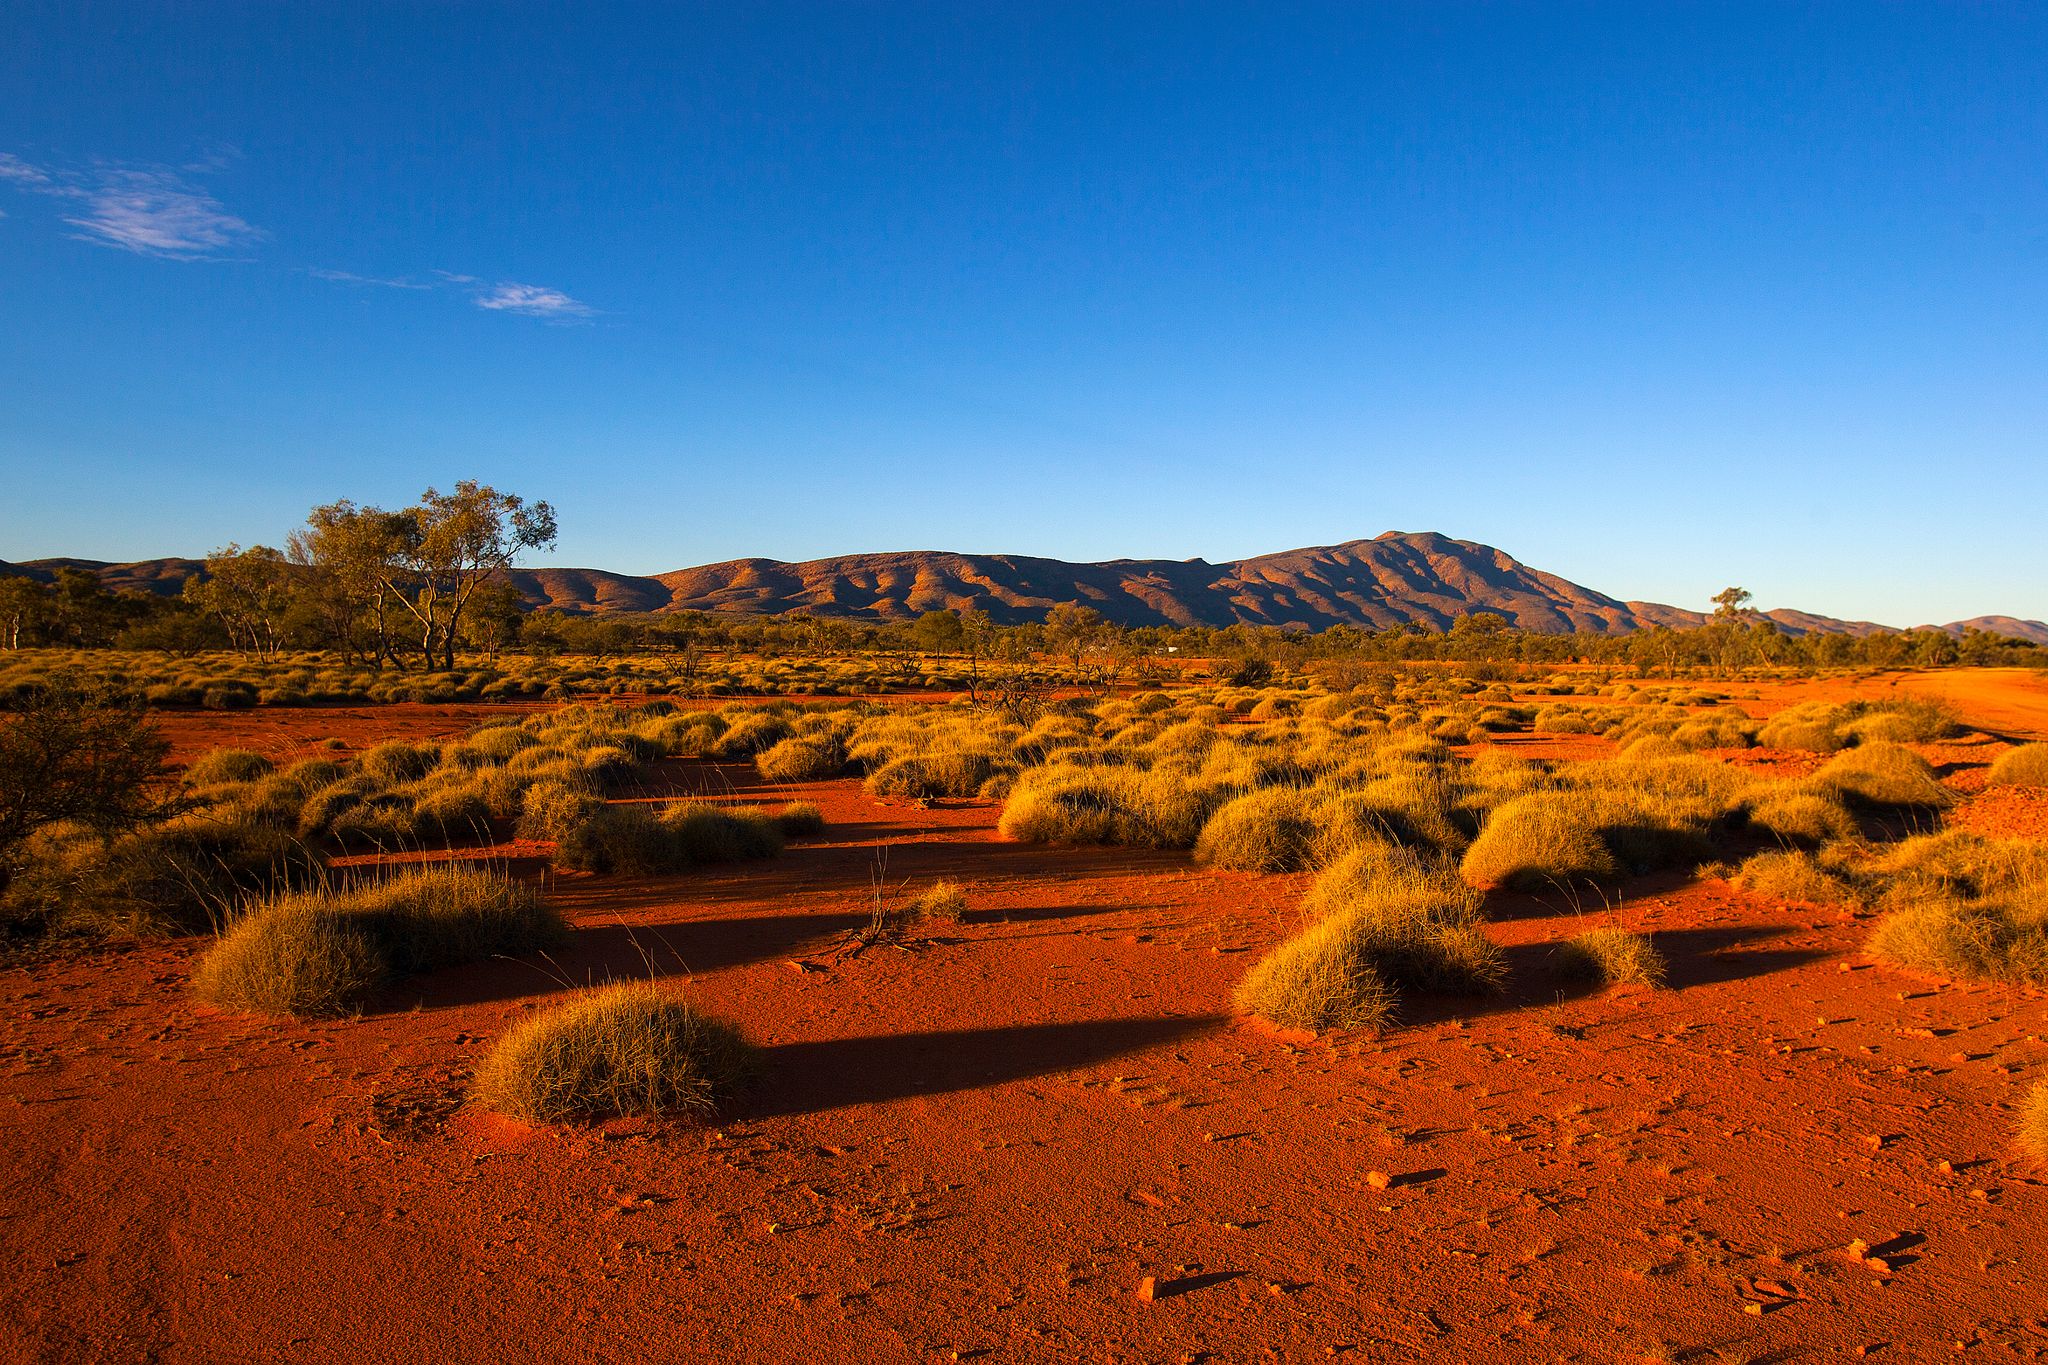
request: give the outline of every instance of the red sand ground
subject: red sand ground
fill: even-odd
[[[1628,1360],[1824,1360],[2037,1359],[2048,1353],[2048,1302],[2041,1293],[2048,1189],[2009,1149],[2013,1103],[2048,1064],[2048,1007],[2030,992],[1921,982],[1870,964],[1859,950],[1869,925],[1842,910],[1760,903],[1716,881],[1638,883],[1617,918],[1656,931],[1673,989],[1564,994],[1546,948],[1601,909],[1504,897],[1493,909],[1517,982],[1505,1000],[1419,1007],[1385,1036],[1282,1037],[1228,1016],[1231,985],[1292,920],[1302,879],[1207,873],[1178,855],[1032,848],[996,841],[991,806],[885,807],[840,781],[759,794],[819,799],[833,828],[772,865],[657,880],[560,876],[551,889],[581,929],[574,949],[552,964],[493,963],[416,980],[360,1020],[305,1025],[220,1015],[186,994],[198,942],[138,945],[1,970],[0,1359],[49,1361]],[[746,1027],[767,1049],[766,1077],[720,1127],[619,1122],[598,1129],[536,1130],[462,1107],[466,1070],[507,1026],[577,982],[652,968]],[[858,922],[873,870],[885,856],[889,880],[962,879],[975,909],[933,942],[834,960],[832,937]],[[757,795],[748,768],[684,763],[685,786]],[[1882,1267],[1845,1253],[1860,1238]]]

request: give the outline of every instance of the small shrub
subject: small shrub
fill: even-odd
[[[1987,784],[1995,786],[2019,786],[2048,788],[2048,743],[2030,743],[2008,750],[1997,757],[1991,765],[1987,777]]]
[[[602,1119],[617,1116],[711,1112],[732,1095],[756,1069],[756,1052],[737,1029],[649,982],[615,984],[583,993],[569,1004],[522,1023],[499,1042],[478,1067],[474,1085],[476,1096],[491,1108],[531,1122]]]
[[[1594,981],[1604,985],[1637,984],[1655,987],[1662,984],[1665,974],[1665,963],[1648,936],[1609,926],[1579,934],[1562,944],[1558,951],[1561,965],[1566,975],[1575,979]]]

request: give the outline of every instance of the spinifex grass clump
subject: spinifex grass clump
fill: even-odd
[[[1662,984],[1666,969],[1664,960],[1646,935],[1625,930],[1617,926],[1606,926],[1577,935],[1561,945],[1558,951],[1561,968],[1568,977],[1604,985],[1637,984],[1655,987]]]
[[[11,879],[0,896],[0,920],[94,933],[164,935],[204,932],[231,922],[243,900],[313,883],[324,869],[326,858],[290,833],[252,821],[196,812],[111,837],[71,822],[44,826],[15,849]]]
[[[999,827],[1006,837],[1028,842],[1110,845],[1183,849],[1192,847],[1213,810],[1233,793],[1229,788],[1210,786],[1183,770],[1146,770],[1125,766],[1089,767],[1064,763],[1027,771],[1006,801]]]
[[[1789,845],[1816,846],[1855,837],[1859,831],[1856,820],[1836,791],[1788,789],[1774,791],[1756,800],[1748,809],[1748,823],[1753,830]]]
[[[2048,1081],[2037,1081],[2027,1092],[2020,1109],[2016,1137],[2021,1151],[2039,1165],[2048,1166]]]
[[[618,1116],[707,1113],[729,1098],[757,1068],[757,1053],[736,1027],[704,1013],[669,990],[649,982],[631,982],[584,992],[568,1004],[520,1024],[494,1047],[476,1071],[475,1094],[485,1105],[530,1122],[597,1120]]]
[[[811,737],[792,736],[759,753],[755,759],[757,769],[763,778],[775,782],[796,782],[822,780],[838,776],[846,769],[848,759],[843,744],[828,734]]]
[[[1711,853],[1711,837],[1744,816],[1758,780],[1717,760],[1688,752],[1664,757],[1638,750],[1616,758],[1578,765],[1550,779],[1564,785],[1518,794],[1492,810],[1461,862],[1461,871],[1470,884],[1532,891],[1701,862]]]
[[[1758,735],[1758,744],[1768,748],[1802,750],[1830,754],[1846,747],[1850,741],[1842,728],[1843,718],[1838,708],[1825,703],[1805,703],[1782,712],[1763,725]]]
[[[188,766],[184,775],[186,782],[198,788],[225,782],[250,782],[269,775],[275,768],[274,763],[262,754],[246,749],[219,749],[206,752]]]
[[[1991,765],[1987,777],[1987,784],[1994,786],[2018,786],[2048,788],[2048,743],[2032,743],[2019,746],[2000,754]]]
[[[1853,884],[1830,866],[1830,861],[1812,852],[1797,849],[1769,851],[1757,854],[1744,861],[1729,879],[1747,892],[1774,901],[1826,904],[1845,903],[1855,900],[1858,894]]]
[[[1875,856],[1862,874],[1883,914],[1871,943],[1873,954],[1894,965],[1937,975],[2048,986],[2048,848],[2033,842],[1990,840],[1961,831],[1911,838]]]
[[[1332,1028],[1381,1028],[1393,1021],[1401,990],[1459,994],[1486,994],[1499,991],[1505,979],[1505,958],[1479,926],[1479,897],[1447,873],[1390,867],[1375,877],[1349,867],[1324,874],[1331,884],[1316,898],[1322,917],[1275,948],[1244,977],[1234,996],[1239,1009],[1283,1026],[1313,1030]]]
[[[1873,808],[1942,808],[1952,803],[1953,795],[1937,781],[1932,768],[1923,758],[1900,745],[1879,740],[1836,755],[1813,776],[1816,788],[1838,792],[1849,801]]]
[[[663,804],[634,803],[599,806],[556,838],[556,865],[575,870],[642,875],[671,873],[702,865],[775,857],[784,848],[784,836],[775,816],[756,807],[724,807],[693,801]]]
[[[910,900],[904,912],[905,919],[910,922],[930,921],[956,923],[962,919],[969,906],[964,889],[956,883],[940,880],[933,883]]]
[[[1461,870],[1466,880],[1476,886],[1505,885],[1517,890],[1541,890],[1556,884],[1618,877],[1621,868],[1601,834],[1610,813],[1607,804],[1588,792],[1536,792],[1507,803],[1494,812],[1462,859]]]
[[[568,934],[567,924],[528,885],[470,867],[443,867],[345,889],[330,888],[282,895],[252,909],[203,958],[194,985],[202,998],[222,1007],[291,1016],[325,1016],[351,1012],[400,977],[490,957],[534,952],[558,945]]]
[[[1274,873],[1298,871],[1313,865],[1318,827],[1312,794],[1292,787],[1275,787],[1237,797],[1221,805],[1203,826],[1194,848],[1195,861],[1208,865],[1239,870]]]
[[[805,801],[790,801],[772,816],[775,826],[786,839],[797,840],[814,838],[823,832],[826,826],[826,820],[820,807],[814,803]]]

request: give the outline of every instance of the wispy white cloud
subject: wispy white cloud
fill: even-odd
[[[521,315],[555,319],[584,318],[592,316],[596,310],[556,289],[513,282],[501,282],[477,288],[472,295],[473,302],[481,309],[516,313]]]
[[[347,271],[310,267],[304,272],[315,278],[330,282],[407,290],[423,291],[435,288],[435,284],[400,277],[390,278],[363,275]]]
[[[11,154],[0,153],[0,181],[26,191],[55,198],[76,206],[63,219],[81,240],[145,255],[182,259],[206,258],[248,247],[263,239],[265,234],[228,210],[216,198],[186,178],[185,173],[161,167],[99,164],[83,169],[39,167]]]
[[[185,260],[220,259],[264,241],[268,235],[232,212],[192,178],[224,170],[232,161],[232,152],[223,149],[177,167],[103,162],[82,166],[38,165],[11,153],[0,152],[0,187],[55,200],[67,206],[61,217],[78,239],[147,256]],[[352,286],[463,293],[478,309],[561,322],[579,321],[598,316],[600,311],[556,288],[511,281],[489,281],[474,275],[438,270],[422,277],[369,275],[322,267],[297,267],[315,279]]]
[[[306,273],[316,278],[337,283],[418,291],[441,290],[465,294],[477,308],[557,321],[581,321],[598,315],[600,311],[557,289],[509,281],[490,282],[473,275],[436,269],[426,278],[369,276],[342,270],[309,267]]]
[[[50,185],[50,177],[40,169],[9,153],[0,153],[0,180],[29,188],[35,188]]]
[[[64,220],[80,230],[81,239],[142,254],[170,257],[203,257],[239,249],[262,239],[266,235],[226,209],[214,198],[167,171],[111,169],[99,172],[97,182],[84,192],[85,208],[81,215]]]

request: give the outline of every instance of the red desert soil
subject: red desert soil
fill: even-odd
[[[0,1359],[27,1361],[241,1361],[1548,1360],[1803,1359],[2036,1359],[2048,1352],[2048,1186],[2011,1152],[2013,1104],[2048,1061],[2048,1006],[2025,991],[1927,983],[1872,965],[1860,951],[1869,923],[1839,909],[1760,903],[1716,881],[1638,883],[1616,917],[1652,931],[1671,962],[1671,990],[1572,994],[1554,976],[1547,946],[1586,923],[1569,903],[1500,898],[1492,931],[1509,947],[1517,985],[1502,1001],[1418,1006],[1387,1035],[1280,1036],[1229,1017],[1231,985],[1289,923],[1303,879],[1210,873],[1173,854],[1031,848],[998,841],[991,805],[882,806],[849,781],[763,791],[746,767],[678,763],[681,785],[706,792],[818,799],[833,824],[826,838],[754,868],[645,881],[563,875],[550,886],[581,932],[555,963],[494,963],[417,980],[359,1020],[303,1024],[217,1014],[188,997],[196,940],[45,959],[1,969]],[[653,968],[747,1028],[767,1050],[766,1077],[722,1123],[537,1130],[463,1107],[467,1070],[504,1029],[576,983]],[[969,886],[969,922],[922,945],[834,959],[884,855],[891,882],[950,876]]]

